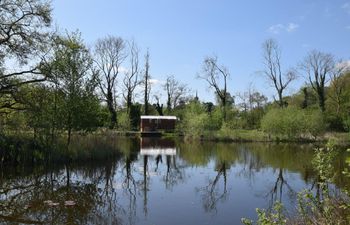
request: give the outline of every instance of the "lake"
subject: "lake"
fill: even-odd
[[[185,142],[171,139],[149,138],[138,139],[128,138],[118,138],[115,142],[115,147],[119,149],[120,155],[104,160],[80,162],[72,165],[58,165],[47,167],[41,165],[33,166],[18,166],[14,168],[2,168],[0,176],[0,224],[140,224],[144,225],[201,224],[240,224],[241,218],[256,219],[256,208],[270,208],[276,200],[281,201],[291,214],[296,211],[297,193],[305,188],[317,191],[317,175],[311,165],[315,147],[309,144],[237,143]],[[341,174],[345,164],[345,153],[341,153],[335,164],[336,175],[334,185],[335,189],[350,184]]]

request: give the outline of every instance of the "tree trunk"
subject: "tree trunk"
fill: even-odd
[[[144,102],[144,114],[147,115],[148,115],[148,110],[149,112],[148,107],[148,80],[147,76],[149,75],[146,75],[145,86]]]
[[[112,90],[109,90],[107,96],[107,103],[108,109],[110,113],[111,118],[110,119],[110,124],[109,128],[112,129],[117,125],[117,115],[116,111],[114,107],[113,100],[113,94]]]
[[[143,189],[144,200],[143,205],[144,209],[144,213],[146,216],[148,211],[147,208],[147,200],[148,202],[147,195],[147,175],[148,161],[148,157],[146,154],[143,159]]]
[[[226,123],[226,96],[224,98],[222,98],[223,113],[223,118]],[[226,95],[226,92],[225,94]]]
[[[319,106],[322,112],[325,112],[325,100],[324,89],[322,88],[318,88],[318,89],[317,93],[318,91]]]
[[[71,130],[72,130],[69,126],[68,130],[68,134],[67,143],[67,147],[69,147],[71,139]]]
[[[130,109],[132,102],[131,96],[131,92],[129,91],[128,90],[127,97],[127,112],[130,113]]]
[[[282,91],[278,91],[279,103],[279,105],[282,109],[285,105],[283,101]]]
[[[167,111],[170,112],[171,110],[171,98],[170,94],[168,94],[167,103]]]

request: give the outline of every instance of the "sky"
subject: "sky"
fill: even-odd
[[[92,48],[96,41],[109,35],[135,40],[141,50],[142,57],[149,49],[150,55],[150,73],[155,82],[154,91],[160,92],[160,86],[167,76],[172,75],[178,80],[187,84],[191,88],[193,96],[197,92],[201,101],[214,101],[214,91],[208,87],[204,80],[196,80],[196,75],[201,72],[201,66],[205,57],[216,55],[220,64],[226,66],[230,72],[230,78],[228,82],[228,91],[234,95],[246,91],[251,87],[261,92],[271,99],[275,94],[273,88],[259,72],[264,69],[262,58],[262,44],[266,39],[273,38],[279,43],[282,51],[282,69],[286,70],[299,64],[310,50],[314,49],[333,54],[337,59],[350,60],[350,0],[344,0],[206,0],[72,0],[53,0],[53,13],[54,25],[63,30],[74,31],[79,29],[86,44]],[[286,94],[296,93],[306,80],[301,73],[299,79],[291,85]]]

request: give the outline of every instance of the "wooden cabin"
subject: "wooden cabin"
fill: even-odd
[[[158,116],[144,115],[142,116],[141,117],[141,122],[140,127],[141,133],[155,133],[164,131],[167,132],[174,132],[177,119],[177,117],[175,116]]]

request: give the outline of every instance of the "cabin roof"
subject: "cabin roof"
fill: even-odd
[[[143,115],[142,114],[141,119],[162,119],[171,120],[175,120],[178,118],[175,116],[163,116],[147,115]]]

